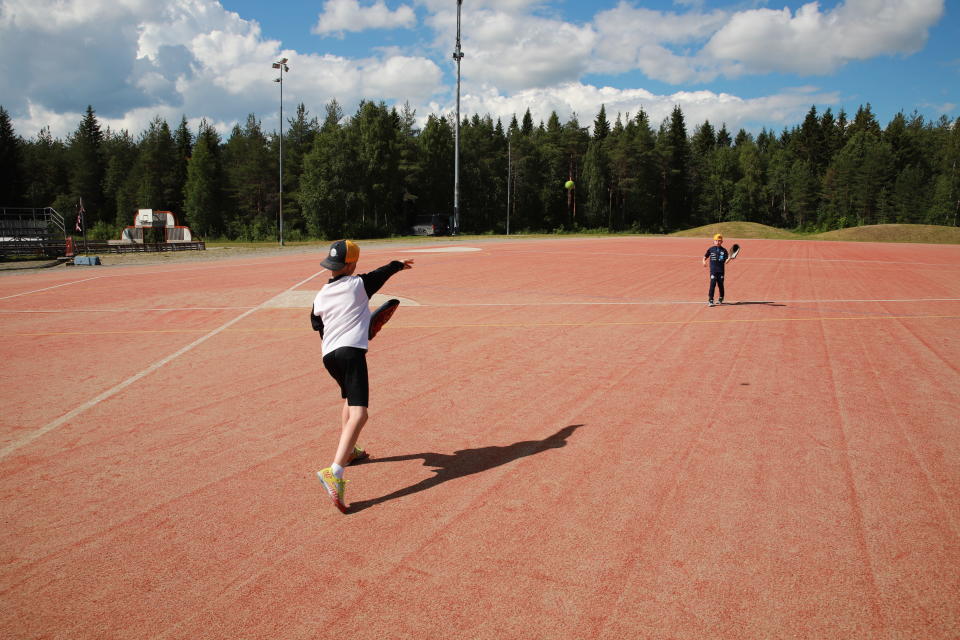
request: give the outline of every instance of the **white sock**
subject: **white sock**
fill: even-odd
[[[344,467],[341,466],[335,463],[334,462],[331,466],[332,472],[336,478],[341,479],[343,478],[344,471]]]

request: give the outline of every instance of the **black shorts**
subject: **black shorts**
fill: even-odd
[[[346,399],[349,406],[369,407],[369,394],[368,373],[365,350],[353,347],[341,347],[329,353],[323,357],[323,362],[326,369],[337,382],[341,390],[341,397]]]

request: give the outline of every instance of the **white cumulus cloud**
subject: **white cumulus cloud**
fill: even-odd
[[[204,117],[224,131],[254,113],[269,131],[277,127],[279,93],[271,63],[281,57],[289,58],[290,72],[284,76],[285,115],[302,102],[313,115],[322,115],[323,106],[335,97],[349,115],[361,99],[413,105],[422,120],[432,112],[449,114],[455,104],[453,51],[457,6],[452,0],[325,0],[312,32],[324,36],[374,29],[402,29],[384,45],[357,55],[324,50],[331,41],[312,37],[317,49],[300,50],[264,33],[256,21],[225,9],[217,0],[0,0],[0,103],[10,113],[18,133],[30,137],[46,124],[60,138],[74,130],[88,103],[106,125],[139,133],[157,114],[172,123],[184,115],[193,123]],[[674,0],[674,11],[646,9],[638,0],[606,0],[581,21],[565,17],[561,0],[467,0],[463,5],[463,112],[507,118],[531,109],[537,119],[579,113],[582,122],[590,122],[603,103],[610,113],[646,110],[656,123],[681,104],[690,121],[726,121],[731,128],[745,123],[790,123],[800,120],[811,104],[838,105],[844,96],[816,89],[777,88],[776,81],[745,99],[717,87],[722,79],[787,72],[806,75],[831,74],[852,61],[919,51],[945,12],[945,0],[840,0],[827,5],[794,2],[782,9],[753,8],[766,2]],[[926,99],[954,109],[955,94],[945,90]]]
[[[593,22],[597,35],[597,45],[590,65],[591,71],[606,73],[620,73],[638,69],[651,78],[674,84],[712,80],[722,71],[715,62],[696,53],[696,48],[722,27],[729,18],[727,13],[717,10],[708,13],[694,12],[682,14],[662,12],[639,8],[621,2],[617,7],[597,14]]]
[[[601,105],[605,106],[608,118],[613,121],[619,113],[624,117],[635,116],[641,109],[646,112],[654,129],[670,116],[674,106],[680,106],[685,116],[688,132],[707,119],[718,125],[724,123],[733,131],[743,128],[751,130],[766,126],[794,124],[801,120],[812,104],[834,104],[840,99],[836,93],[820,91],[810,87],[790,88],[776,94],[747,99],[726,93],[709,91],[679,91],[667,94],[656,94],[644,89],[621,89],[572,82],[552,87],[531,89],[504,95],[495,88],[487,86],[463,95],[462,109],[470,113],[490,114],[494,119],[500,118],[505,126],[515,113],[519,118],[529,108],[535,123],[546,122],[555,111],[563,122],[575,114],[582,127],[591,125]],[[432,104],[432,111],[439,113],[451,113],[450,105]]]
[[[269,130],[276,127],[279,93],[271,63],[281,57],[288,57],[290,69],[283,82],[289,112],[301,101],[315,116],[334,97],[348,110],[363,99],[424,104],[444,89],[441,68],[430,58],[391,49],[361,59],[284,49],[280,41],[264,37],[259,24],[226,10],[215,0],[165,0],[158,2],[131,0],[0,0],[0,95],[18,133],[29,138],[47,125],[60,138],[75,130],[87,105],[92,105],[105,126],[140,133],[156,115],[176,124],[184,114],[194,124],[204,117],[225,132],[254,112]]]
[[[410,28],[416,24],[416,15],[409,5],[402,5],[392,12],[382,0],[378,0],[371,6],[360,6],[359,0],[327,0],[317,22],[312,31],[320,35],[337,34],[341,35],[345,32],[355,32],[373,29]]]
[[[862,60],[882,55],[909,54],[916,52],[926,43],[929,29],[940,19],[944,11],[944,0],[847,0],[830,10],[822,11],[818,2],[806,3],[794,13],[787,7],[780,10],[759,9],[735,13],[726,24],[714,34],[704,48],[704,53],[714,58],[737,63],[741,72],[760,73],[784,71],[806,74],[826,74],[853,60]]]
[[[521,21],[504,13],[477,11],[472,15],[469,36],[464,38],[462,45],[465,56],[463,65],[465,76],[470,82],[495,85],[506,91],[514,91],[534,87],[543,87],[576,80],[587,71],[596,38],[595,32],[588,26],[579,26],[551,19],[528,16]]]

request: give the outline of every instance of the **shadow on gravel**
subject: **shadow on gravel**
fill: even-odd
[[[584,426],[583,424],[573,424],[565,427],[543,440],[522,441],[503,446],[489,446],[457,451],[452,454],[431,453],[432,452],[368,459],[358,464],[366,464],[423,459],[424,466],[436,467],[433,471],[435,475],[408,487],[403,488],[382,497],[350,503],[349,512],[354,513],[381,503],[429,489],[446,481],[486,471],[518,459],[548,450],[566,446],[567,440],[577,428]]]

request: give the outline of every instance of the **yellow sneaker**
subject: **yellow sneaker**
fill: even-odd
[[[347,463],[348,465],[356,461],[360,461],[369,458],[369,454],[363,449],[355,446],[353,450]]]
[[[332,468],[328,467],[317,472],[318,477],[321,482],[336,506],[342,512],[347,513],[347,506],[344,501],[345,485],[347,481],[343,479],[339,479],[332,473]]]

